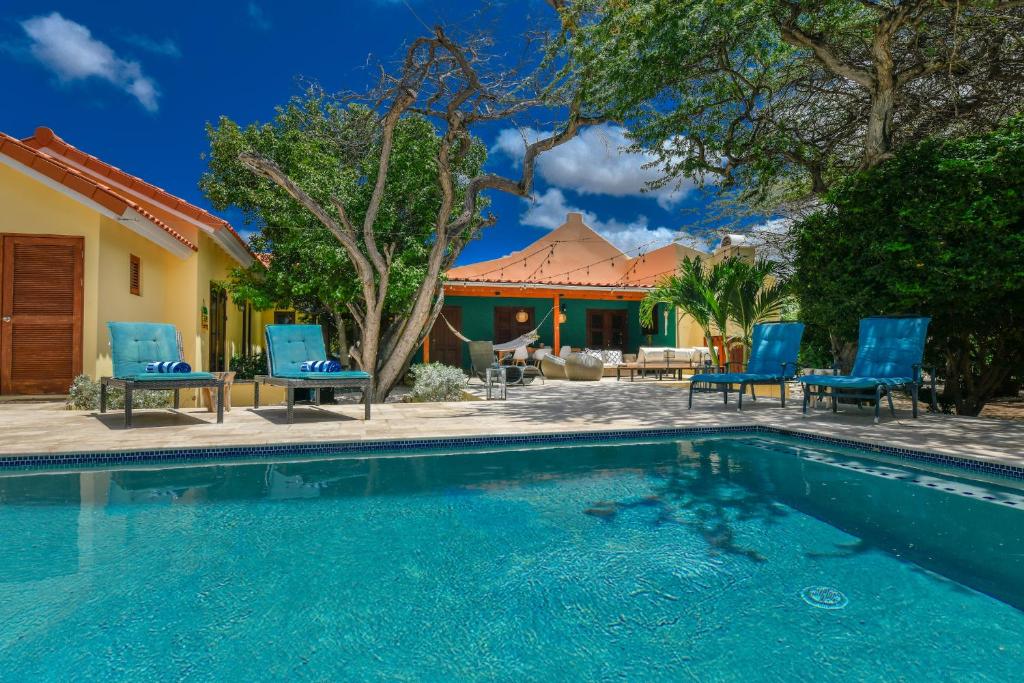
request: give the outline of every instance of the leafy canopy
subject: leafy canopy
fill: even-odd
[[[946,368],[946,398],[962,413],[976,414],[1010,374],[1024,365],[1024,117],[1017,117],[990,133],[954,139],[931,139],[904,150],[877,168],[851,176],[827,195],[828,206],[795,225],[796,249],[794,284],[802,316],[811,333],[830,335],[835,349],[843,341],[856,340],[858,320],[867,315],[917,313],[932,316],[928,356]]]
[[[243,127],[226,117],[207,127],[210,143],[209,168],[199,185],[217,209],[238,208],[248,222],[259,229],[252,239],[254,250],[270,255],[269,266],[256,265],[233,272],[230,284],[237,299],[251,301],[259,308],[291,304],[311,312],[340,312],[362,292],[347,253],[322,223],[274,183],[256,176],[238,160],[241,152],[254,152],[277,163],[294,181],[325,207],[333,207],[332,197],[342,199],[350,216],[358,220],[366,210],[379,160],[380,121],[376,113],[367,107],[345,104],[313,88],[279,108],[272,122]],[[425,274],[433,226],[442,200],[435,169],[439,137],[432,123],[419,115],[407,115],[397,125],[384,198],[374,227],[379,241],[394,250],[385,309],[392,315],[400,315],[409,305]],[[481,141],[473,139],[466,155],[458,160],[457,172],[468,177],[480,171],[487,153]]]

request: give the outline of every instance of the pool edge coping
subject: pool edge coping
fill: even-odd
[[[475,446],[515,446],[536,443],[550,444],[594,442],[643,438],[687,437],[701,435],[758,433],[788,436],[805,441],[858,449],[914,462],[947,466],[958,469],[1024,481],[1024,467],[917,449],[883,445],[866,441],[822,435],[789,427],[761,424],[740,424],[679,427],[598,430],[552,433],[446,436],[416,438],[384,439],[188,447],[0,455],[0,473],[29,473],[124,465],[196,465],[268,460],[278,457],[372,456],[376,454],[439,448],[471,448]]]

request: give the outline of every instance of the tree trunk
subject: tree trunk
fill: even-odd
[[[339,348],[339,359],[343,368],[348,369],[349,363],[348,344],[345,320],[342,314],[337,311],[333,311],[332,314],[337,334],[337,340]]]

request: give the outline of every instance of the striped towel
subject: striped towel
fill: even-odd
[[[315,361],[306,361],[301,364],[300,369],[301,372],[320,372],[329,373],[342,372],[341,364],[335,360],[319,360]]]
[[[189,373],[193,370],[188,363],[183,361],[165,361],[163,362],[153,362],[147,363],[146,370],[147,373]]]

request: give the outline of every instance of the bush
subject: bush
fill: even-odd
[[[66,410],[99,410],[100,404],[100,383],[87,375],[76,376],[69,390],[69,394],[66,404]],[[170,408],[173,404],[173,391],[142,391],[136,390],[133,394],[133,408]],[[107,404],[108,409],[124,409],[124,391],[120,389],[111,387],[108,391]]]
[[[251,380],[257,375],[267,375],[267,359],[264,351],[247,356],[234,355],[230,360],[229,369],[236,373],[235,380]]]
[[[468,383],[468,379],[461,369],[438,363],[412,365],[409,372],[413,377],[414,381],[412,390],[410,394],[410,400],[416,402],[458,401],[463,399],[463,390]]]
[[[856,343],[858,320],[868,315],[917,313],[931,316],[926,361],[937,365],[944,382],[942,401],[954,406],[958,414],[976,415],[1024,364],[1024,117],[1015,118],[993,132],[954,139],[929,140],[903,150],[876,168],[847,178],[831,191],[823,208],[795,225],[796,251],[793,283],[808,330],[805,338],[829,343],[838,359],[850,355]]]

